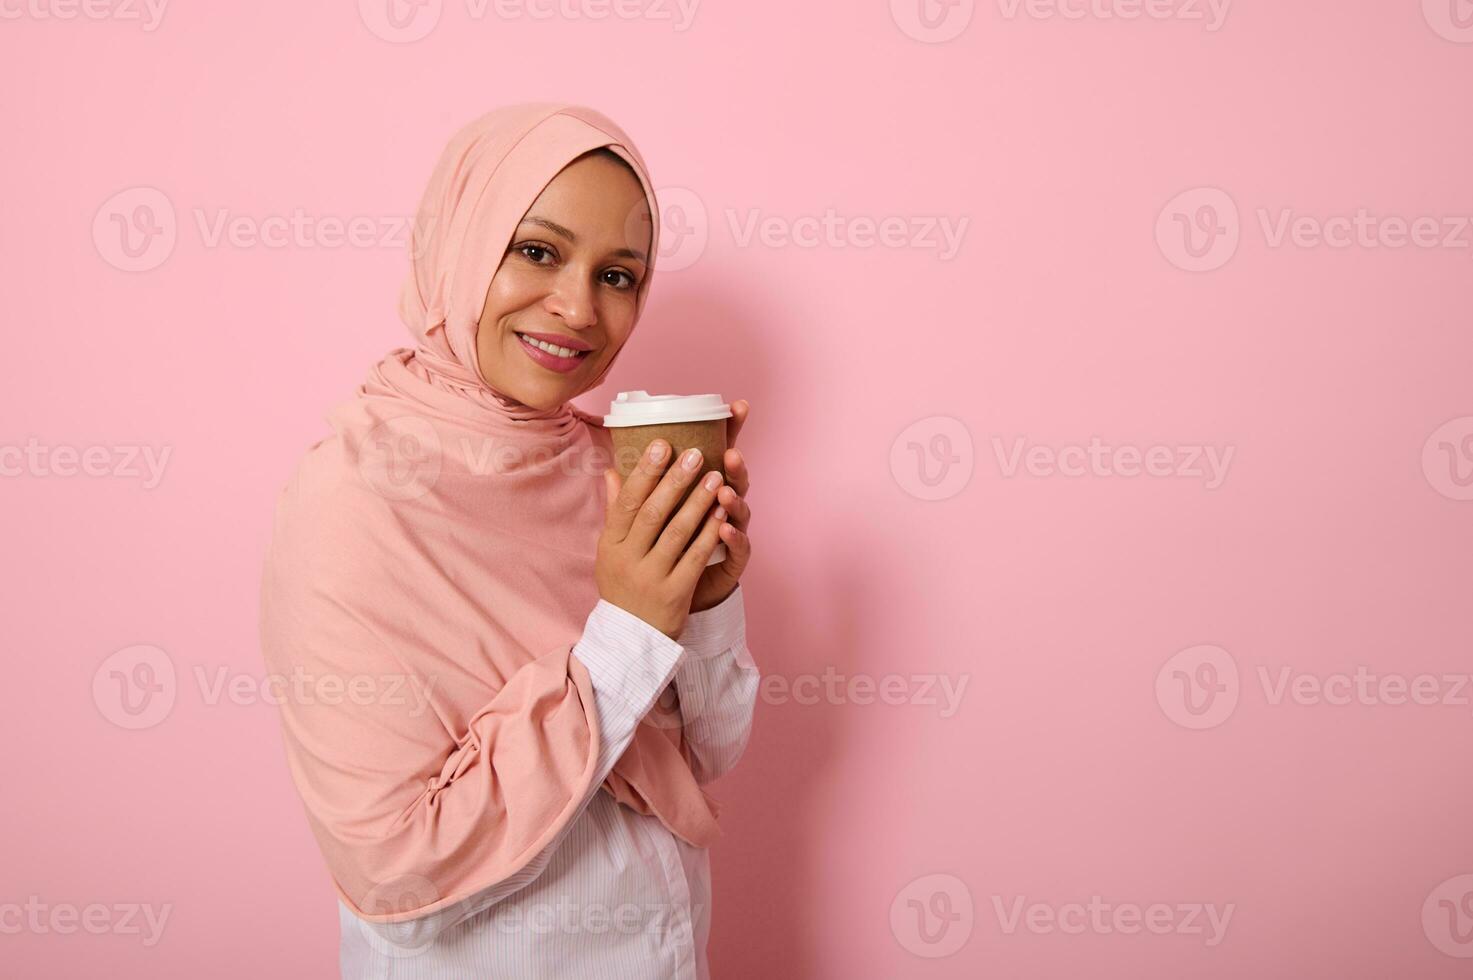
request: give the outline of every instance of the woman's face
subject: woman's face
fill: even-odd
[[[593,155],[570,163],[548,184],[523,217],[489,286],[476,340],[481,377],[495,390],[537,410],[553,408],[585,391],[624,344],[635,322],[637,288],[646,276],[652,226],[648,203],[638,179],[617,161]],[[531,350],[521,335],[530,331],[560,347],[582,350],[575,361]]]

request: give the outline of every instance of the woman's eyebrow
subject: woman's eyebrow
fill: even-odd
[[[546,218],[529,216],[523,219],[522,224],[532,224],[544,227],[567,239],[571,243],[576,243],[577,238],[574,232],[558,223]],[[644,264],[647,260],[642,253],[626,248],[616,249],[612,254],[632,258]]]

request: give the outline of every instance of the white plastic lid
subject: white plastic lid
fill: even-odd
[[[651,395],[643,390],[618,392],[604,421],[606,427],[618,427],[716,420],[732,417],[730,405],[722,401],[720,394],[680,395],[671,394]]]

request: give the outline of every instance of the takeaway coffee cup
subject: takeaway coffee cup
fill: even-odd
[[[672,465],[687,449],[698,448],[702,454],[702,468],[697,481],[692,481],[681,499],[681,504],[705,474],[713,470],[720,472],[725,482],[724,455],[727,445],[727,420],[733,416],[730,407],[718,394],[683,395],[667,394],[652,395],[642,390],[619,392],[603,420],[612,437],[615,469],[626,480],[651,441],[661,437],[673,448]],[[719,541],[707,565],[726,560],[727,548]]]

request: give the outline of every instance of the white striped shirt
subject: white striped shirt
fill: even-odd
[[[679,696],[684,737],[691,750],[694,776],[704,785],[735,766],[747,743],[760,675],[746,645],[741,585],[719,605],[690,615],[677,642],[626,610],[600,598],[572,652],[586,667],[593,683],[601,743],[597,772],[578,816],[521,872],[428,917],[395,924],[365,923],[339,901],[341,976],[352,980],[709,980],[706,950],[711,918],[710,855],[674,836],[659,820],[620,805],[598,788],[632,740],[640,723],[672,681]]]

